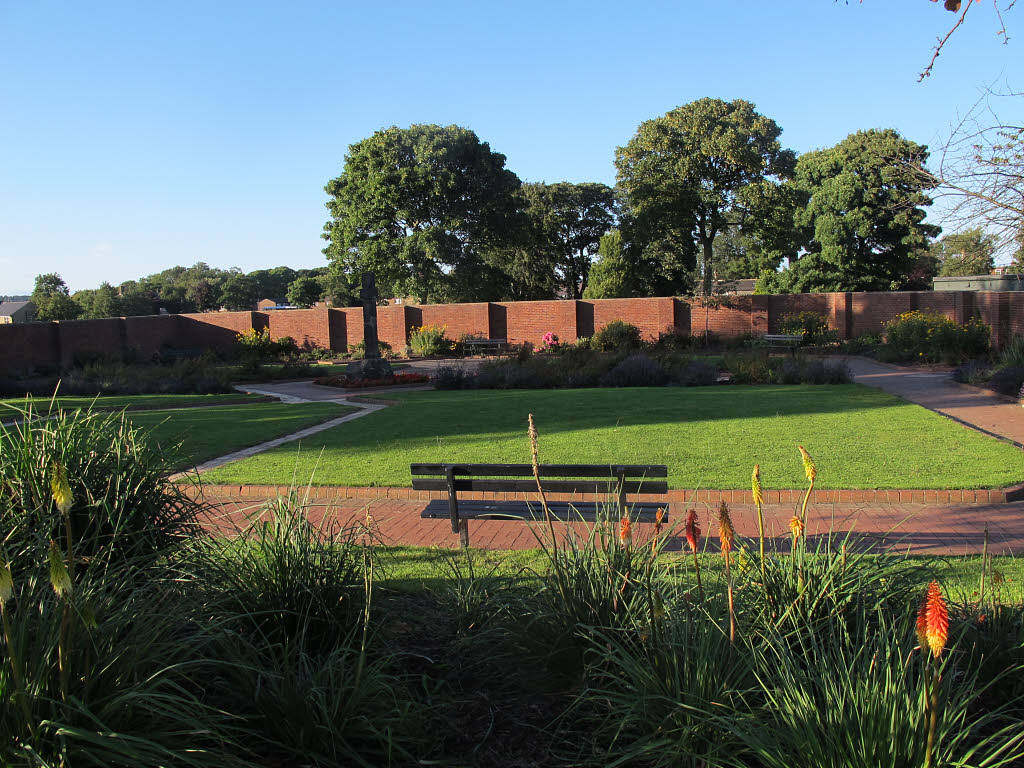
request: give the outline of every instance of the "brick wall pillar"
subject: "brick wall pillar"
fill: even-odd
[[[750,333],[754,336],[760,336],[769,332],[769,321],[770,299],[769,295],[751,295],[750,320]]]

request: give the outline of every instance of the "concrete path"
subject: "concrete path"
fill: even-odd
[[[999,396],[986,393],[978,388],[963,386],[953,381],[948,371],[928,371],[886,364],[860,357],[847,360],[856,382],[875,387],[939,413],[982,432],[1008,440],[1024,449],[1024,408]]]

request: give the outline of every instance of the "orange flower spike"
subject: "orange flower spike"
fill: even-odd
[[[632,526],[630,517],[626,516],[621,519],[619,535],[620,543],[625,546],[629,546],[632,540]]]
[[[927,588],[924,607],[925,617],[925,634],[928,645],[936,659],[940,657],[945,647],[948,638],[949,628],[949,616],[941,590],[937,581],[932,581]]]
[[[803,533],[805,526],[804,522],[799,517],[794,515],[789,524],[789,526],[795,541],[800,538]]]
[[[655,536],[659,535],[662,531],[664,515],[664,509],[659,507],[656,514],[655,523],[655,528],[654,530]]]
[[[719,533],[721,552],[723,557],[728,556],[734,546],[735,532],[726,502],[722,501],[719,508]]]
[[[916,623],[916,632],[919,645],[922,650],[927,647],[928,643],[927,634],[927,588],[926,592],[922,599],[919,608]]]
[[[696,510],[691,509],[688,514],[685,526],[686,538],[691,550],[695,553],[697,552],[701,535],[701,529],[698,522]]]

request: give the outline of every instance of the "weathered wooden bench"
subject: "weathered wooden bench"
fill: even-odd
[[[508,347],[506,339],[466,339],[463,343],[463,347],[465,354],[485,354],[489,352],[495,354],[501,354],[506,351]]]
[[[803,334],[798,334],[794,335],[790,334],[766,334],[760,338],[764,342],[765,346],[787,348],[794,354],[796,349],[800,346],[803,340]]]
[[[430,501],[420,517],[427,518],[450,518],[452,533],[459,533],[462,546],[469,546],[468,519],[541,520],[545,518],[531,464],[436,464],[418,463],[410,465],[414,490],[447,491],[449,498]],[[600,511],[610,507],[620,517],[628,514],[633,521],[654,522],[659,508],[665,511],[663,522],[668,520],[668,504],[648,501],[628,503],[630,494],[667,494],[667,465],[567,465],[543,464],[538,468],[544,495],[594,493],[602,498],[596,501],[549,501],[547,507],[552,519],[560,521],[596,520]],[[529,500],[487,500],[459,498],[460,493],[523,493]]]

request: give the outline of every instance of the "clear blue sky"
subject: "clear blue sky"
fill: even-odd
[[[947,31],[955,16],[928,0],[869,0],[847,4],[830,0],[709,0],[705,2],[406,2],[47,2],[0,0],[0,294],[30,292],[35,274],[56,271],[74,290],[132,279],[170,267],[203,261],[222,267],[323,266],[324,183],[341,172],[347,146],[383,127],[416,123],[458,124],[474,129],[524,181],[614,181],[613,151],[628,141],[640,123],[700,97],[745,98],[783,127],[783,144],[800,152],[830,145],[859,129],[891,126],[917,142],[936,143],[957,113],[972,106],[982,86],[1020,74],[1024,51],[1024,13],[1009,12],[1010,45],[1000,45],[991,2],[974,7],[926,82],[915,82],[937,37]]]

